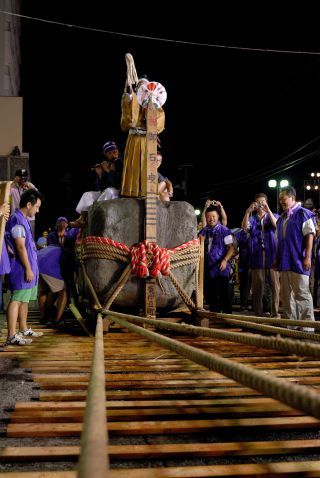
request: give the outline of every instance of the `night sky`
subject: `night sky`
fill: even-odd
[[[88,170],[101,159],[101,144],[112,138],[123,152],[127,135],[120,130],[120,102],[126,76],[125,52],[133,54],[139,76],[146,74],[150,80],[160,81],[167,88],[168,98],[164,107],[166,115],[166,130],[160,135],[164,160],[162,170],[176,186],[184,179],[184,168],[180,166],[189,162],[187,198],[195,207],[202,207],[207,197],[221,200],[229,215],[229,227],[239,226],[243,214],[256,192],[266,191],[275,210],[276,192],[268,190],[267,179],[286,177],[297,189],[299,197],[303,199],[303,180],[308,178],[308,173],[319,166],[320,138],[292,156],[288,156],[320,135],[320,56],[243,51],[133,38],[83,30],[22,19],[22,35],[21,94],[24,98],[24,151],[29,152],[32,180],[44,194],[46,199],[38,219],[39,229],[53,224],[56,217],[65,214],[72,218],[78,217],[74,209],[83,191],[92,189],[94,178]],[[197,2],[198,9],[185,10],[178,19],[161,3],[149,15],[150,4],[141,4],[141,11],[133,10],[135,5],[115,4],[93,1],[89,2],[22,0],[22,14],[75,25],[126,33],[194,42],[267,49],[320,51],[320,36],[310,21],[319,18],[314,12],[298,13],[294,21],[287,16],[280,18],[278,12],[250,11],[253,21],[244,10],[209,13]],[[175,199],[183,199],[183,192],[176,188]],[[310,153],[310,157],[302,162],[297,160]]]

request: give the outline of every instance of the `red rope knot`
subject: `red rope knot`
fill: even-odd
[[[155,243],[148,243],[144,241],[136,245],[133,245],[131,249],[131,261],[132,273],[137,276],[144,278],[149,276],[153,277],[157,277],[161,274],[165,276],[169,274],[170,270],[170,260],[169,249],[161,248]]]

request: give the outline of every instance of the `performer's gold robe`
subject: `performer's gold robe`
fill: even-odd
[[[128,197],[146,197],[146,134],[131,134],[129,132],[124,153],[123,168],[121,190],[121,195]],[[146,130],[146,109],[141,107],[138,103],[136,94],[132,92],[131,100],[129,94],[124,93],[122,97],[121,107],[122,111],[121,122],[121,129],[124,131],[137,128],[142,130]],[[165,117],[164,110],[160,107],[157,111],[157,134],[161,133],[164,129]]]

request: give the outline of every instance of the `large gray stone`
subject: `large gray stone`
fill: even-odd
[[[89,209],[87,235],[109,237],[114,240],[125,244],[129,247],[144,240],[144,214],[145,204],[143,200],[131,198],[123,198],[107,201],[97,202]],[[193,207],[188,202],[174,202],[164,203],[158,200],[157,213],[157,243],[160,247],[173,248],[197,237],[197,222]],[[89,259],[86,263],[86,269],[101,303],[104,304],[107,297],[114,288],[125,266],[123,262],[101,259]],[[113,305],[123,307],[132,307],[141,308],[144,304],[144,280],[132,275],[124,288],[117,297]],[[157,299],[157,308],[171,310],[181,305],[182,301],[178,293],[168,277],[161,277],[161,286],[157,285],[156,289]],[[190,297],[194,289],[194,265],[186,265],[172,270],[175,276]],[[84,294],[89,298],[90,294],[87,289]]]
[[[143,200],[131,198],[123,198],[97,202],[89,209],[87,235],[109,237],[114,240],[125,244],[129,247],[144,240],[144,214],[145,204]],[[157,243],[160,247],[171,248],[178,246],[197,237],[197,223],[194,209],[189,203],[174,201],[167,203],[158,201],[157,212]],[[86,263],[86,269],[101,303],[103,305],[106,299],[114,288],[126,265],[122,262],[104,259],[88,259]],[[113,305],[124,307],[134,307],[138,309],[144,306],[144,280],[132,275],[126,285],[115,300]],[[157,308],[171,310],[181,305],[182,301],[176,289],[168,277],[160,277],[161,286],[157,285],[156,289],[157,301]],[[194,279],[195,265],[186,265],[172,270],[175,276],[190,297],[195,288]],[[90,298],[90,292],[86,289],[79,292]]]

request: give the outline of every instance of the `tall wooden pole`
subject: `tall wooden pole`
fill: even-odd
[[[147,109],[147,123],[146,146],[146,180],[147,182],[145,206],[146,204],[145,219],[145,238],[146,242],[156,242],[157,238],[157,216],[158,184],[157,161],[157,112],[150,98]],[[155,318],[156,314],[156,280],[152,277],[148,277],[146,280],[145,291],[145,316],[151,318]]]
[[[5,182],[0,182],[0,205],[4,203],[5,202],[9,202],[10,190],[12,182],[13,181],[3,181]],[[1,260],[1,254],[4,238],[5,226],[6,222],[4,217],[2,216],[0,219],[0,262]]]

